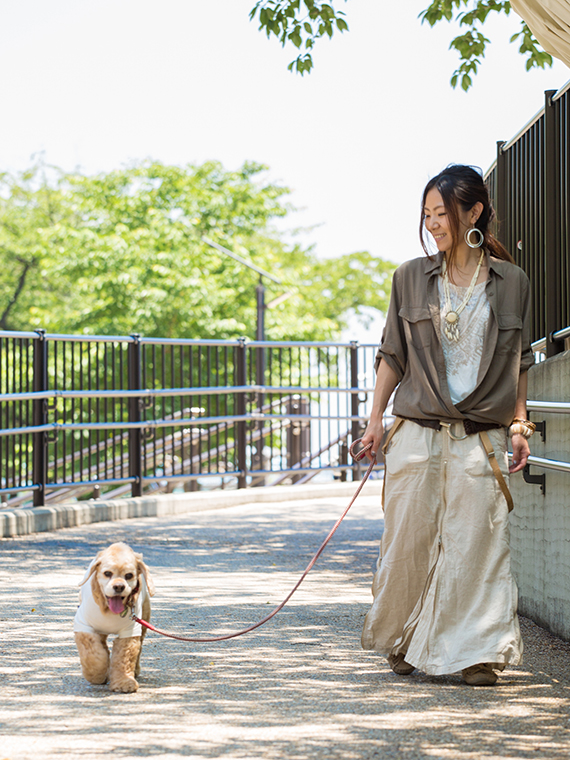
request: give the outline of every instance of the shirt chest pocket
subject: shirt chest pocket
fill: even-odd
[[[417,349],[423,349],[429,346],[433,341],[435,335],[429,309],[425,307],[416,307],[402,306],[398,312],[403,324],[407,343],[412,345]]]
[[[498,330],[498,337],[496,349],[496,353],[506,353],[518,350],[521,344],[523,323],[521,317],[516,314],[503,314],[497,316]]]

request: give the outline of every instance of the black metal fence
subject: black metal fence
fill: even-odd
[[[570,82],[559,91],[546,91],[545,106],[511,141],[498,143],[497,159],[486,175],[497,212],[499,238],[527,274],[531,282],[533,303],[532,326],[532,341],[543,345],[547,357],[564,350],[570,329],[570,224]]]
[[[136,336],[106,337],[47,335],[42,331],[27,333],[0,332],[0,494],[6,507],[32,500],[35,505],[63,498],[131,495],[183,486],[188,491],[196,488],[271,485],[284,482],[305,482],[323,471],[346,480],[347,472],[357,479],[361,467],[348,462],[348,444],[360,435],[374,383],[373,365],[376,346],[333,343],[161,340]]]

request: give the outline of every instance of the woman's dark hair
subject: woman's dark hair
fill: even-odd
[[[425,239],[424,210],[427,194],[434,188],[438,190],[441,195],[448,217],[453,237],[453,247],[448,256],[448,267],[452,269],[456,246],[460,233],[459,206],[465,212],[470,211],[476,203],[480,202],[484,207],[475,225],[483,235],[482,247],[497,258],[514,263],[513,259],[506,249],[494,236],[490,231],[489,227],[495,218],[495,212],[491,204],[488,189],[480,172],[471,166],[461,165],[450,165],[436,176],[431,179],[425,187],[422,199],[420,229],[420,238],[423,250],[431,258]]]

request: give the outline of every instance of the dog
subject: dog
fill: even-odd
[[[75,639],[85,679],[94,685],[108,682],[110,691],[128,693],[136,692],[139,686],[136,679],[139,675],[141,650],[146,629],[131,619],[131,611],[148,622],[150,618],[150,596],[154,595],[154,585],[147,567],[142,560],[142,554],[136,554],[126,543],[115,543],[99,552],[88,568],[81,583],[80,602],[74,621]],[[116,634],[111,656],[106,642],[109,634]]]

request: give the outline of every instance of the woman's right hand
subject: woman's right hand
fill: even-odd
[[[372,443],[372,447],[366,452],[366,457],[372,462],[380,451],[381,442],[384,434],[384,427],[383,420],[381,417],[377,420],[370,420],[361,441],[361,445],[364,447],[371,443]]]

